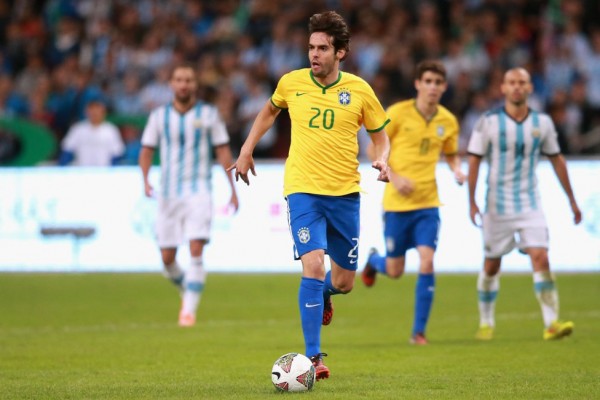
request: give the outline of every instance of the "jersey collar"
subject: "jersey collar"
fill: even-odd
[[[312,70],[309,71],[309,72],[311,79],[315,85],[316,85],[321,88],[323,93],[325,93],[327,89],[336,85],[341,80],[342,76],[342,72],[338,70],[338,76],[337,80],[330,84],[326,86],[324,86],[317,81],[314,76],[312,72]]]

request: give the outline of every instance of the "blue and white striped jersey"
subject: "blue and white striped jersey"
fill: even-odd
[[[541,209],[540,200],[535,170],[541,154],[548,155],[555,155],[560,153],[556,130],[550,117],[546,114],[531,110],[523,121],[517,122],[508,115],[503,108],[487,112],[476,124],[468,145],[468,153],[475,155],[485,157],[489,166],[487,179],[486,212],[499,215],[516,214]]]
[[[230,139],[224,123],[215,106],[205,103],[199,102],[184,114],[180,114],[171,103],[153,110],[150,115],[141,138],[142,145],[155,148],[160,146],[161,174],[161,188],[158,192],[161,197],[166,198],[181,197],[196,193],[208,193],[211,188],[210,184],[212,161],[212,147],[227,144]]]

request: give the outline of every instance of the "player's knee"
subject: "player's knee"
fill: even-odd
[[[352,281],[347,282],[343,281],[345,282],[340,282],[338,286],[336,286],[336,290],[337,288],[342,294],[346,294],[352,291],[352,290],[354,286],[354,282]]]
[[[390,269],[392,270],[388,270],[387,273],[388,277],[392,279],[398,279],[402,277],[404,272],[403,270],[398,270]]]
[[[532,263],[536,270],[545,270],[549,269],[549,261],[548,257],[547,252],[538,252],[540,253],[531,254],[531,259]]]
[[[404,273],[404,262],[400,260],[389,260],[389,258],[386,264],[386,272],[388,277],[392,279],[398,279],[402,277]]]

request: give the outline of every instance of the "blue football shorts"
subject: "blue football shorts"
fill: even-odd
[[[302,255],[314,250],[323,249],[335,263],[347,270],[357,270],[360,221],[360,193],[354,193],[342,196],[332,196],[301,193],[295,193],[287,196],[289,226],[294,242],[294,258],[299,260]]]
[[[386,245],[387,256],[392,257],[397,257],[404,256],[407,250],[420,246],[429,246],[435,250],[437,246],[440,225],[439,208],[429,208],[403,212],[384,212],[384,233]]]

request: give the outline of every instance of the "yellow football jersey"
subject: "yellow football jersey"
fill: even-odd
[[[401,195],[391,183],[386,184],[383,201],[383,207],[385,211],[409,211],[440,206],[436,181],[436,167],[442,153],[449,155],[458,153],[458,145],[459,125],[453,114],[441,105],[432,119],[428,121],[419,113],[414,99],[395,103],[387,109],[387,113],[393,119],[386,129],[391,144],[390,157],[388,163],[392,171],[401,176],[411,179],[415,186],[414,191],[408,196]]]
[[[325,87],[316,81],[309,67],[285,74],[280,80],[271,100],[274,106],[284,109],[288,108],[291,122],[291,143],[288,157],[285,164],[284,187],[284,195],[295,193],[305,193],[338,196],[360,191],[360,183],[357,134],[363,123],[368,132],[377,132],[383,129],[389,121],[388,117],[372,89],[364,80],[350,73],[340,72],[337,81]]]

